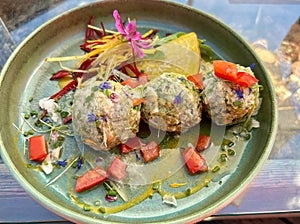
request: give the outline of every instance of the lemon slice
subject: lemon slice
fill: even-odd
[[[137,62],[137,66],[140,70],[144,70],[150,80],[164,73],[171,72],[182,74],[187,76],[199,73],[200,63],[200,51],[198,39],[196,33],[192,32],[191,33],[185,34],[176,39],[157,47],[154,54],[146,54],[144,58]]]

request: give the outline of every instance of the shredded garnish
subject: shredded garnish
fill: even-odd
[[[148,50],[154,46],[151,45],[152,41],[152,35],[157,32],[151,29],[142,36],[136,29],[136,25],[134,20],[130,20],[127,26],[125,28],[117,10],[115,10],[113,14],[116,21],[116,27],[118,32],[104,29],[104,26],[101,22],[101,28],[92,25],[94,17],[91,18],[86,30],[86,35],[85,42],[81,45],[81,49],[87,53],[82,55],[46,58],[47,62],[57,61],[64,70],[80,73],[86,73],[97,72],[98,76],[102,76],[105,81],[113,70],[122,63],[132,59],[135,66],[135,54],[141,59],[144,55],[143,49]],[[73,68],[68,68],[60,63],[66,61],[77,61]],[[88,68],[80,68],[85,62],[91,60],[92,60],[91,66]],[[130,47],[128,49],[128,43],[130,43]]]
[[[128,197],[125,191],[116,185],[113,181],[109,181],[109,183],[118,194],[126,203],[128,201]]]

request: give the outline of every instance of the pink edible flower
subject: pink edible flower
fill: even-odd
[[[116,23],[117,24],[115,24],[118,31],[122,34],[124,38],[128,40],[131,44],[133,52],[137,54],[139,58],[142,58],[144,55],[144,51],[143,53],[142,49],[147,49],[151,48],[151,46],[149,40],[144,40],[141,35],[136,29],[136,26],[135,21],[130,21],[128,25],[127,25],[125,29],[118,11],[116,10],[114,10],[113,15],[115,19]]]
[[[57,142],[59,134],[58,131],[53,131],[50,137],[53,142]]]

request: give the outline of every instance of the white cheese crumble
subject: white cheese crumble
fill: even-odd
[[[163,196],[163,203],[176,207],[177,207],[177,203],[176,199],[174,195],[170,195],[166,194]]]
[[[53,167],[51,157],[49,153],[43,162],[42,161],[41,167],[44,172],[44,173],[48,175],[48,174],[52,173],[53,169]]]
[[[39,106],[43,109],[48,111],[46,112],[48,112],[50,116],[53,121],[53,122],[57,122],[59,118],[59,113],[58,115],[57,109],[59,108],[58,104],[53,100],[55,99],[44,98],[39,100]]]

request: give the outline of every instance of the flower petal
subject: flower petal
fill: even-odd
[[[113,15],[115,19],[116,23],[115,25],[118,31],[124,35],[126,35],[126,34],[121,18],[119,14],[118,10],[114,10]]]
[[[140,49],[136,43],[137,42],[132,41],[131,43],[133,50],[134,54],[135,52],[139,58],[143,58],[144,54],[145,53],[141,50],[143,49]]]
[[[136,41],[137,46],[140,48],[144,49],[148,49],[152,48],[151,42],[148,40],[139,40],[141,41]]]
[[[136,31],[136,26],[135,21],[130,21],[128,25],[126,27],[125,31],[128,35],[127,39],[128,38],[129,39],[130,37],[130,40],[128,41],[135,40],[141,40],[142,38],[141,34],[140,33]]]

